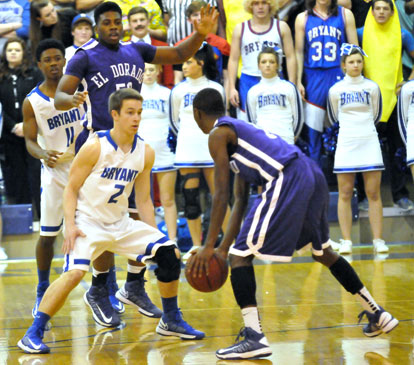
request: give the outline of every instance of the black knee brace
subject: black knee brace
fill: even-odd
[[[357,293],[363,288],[363,284],[356,273],[352,266],[341,256],[335,263],[331,265],[330,270],[333,275],[345,289],[353,295]]]
[[[240,308],[244,308],[248,306],[256,306],[257,304],[255,294],[256,290],[256,286],[255,277],[253,266],[242,266],[231,269],[231,282],[235,298]]]
[[[157,263],[157,267],[154,271],[157,278],[160,282],[168,283],[179,279],[181,267],[180,259],[176,255],[175,250],[175,246],[169,245],[158,249],[154,257],[154,261]]]
[[[182,176],[182,189],[184,200],[185,205],[184,210],[186,219],[194,220],[201,216],[201,209],[199,191],[199,187],[195,188],[186,188],[185,185],[188,180],[194,178],[200,178],[200,173],[192,173]]]

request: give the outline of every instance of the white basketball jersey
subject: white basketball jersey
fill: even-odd
[[[163,140],[167,141],[169,126],[169,99],[171,90],[156,83],[150,85],[142,84],[141,93],[144,99],[143,104],[143,110],[139,127],[138,133],[146,142]]]
[[[301,98],[294,84],[288,81],[282,80],[277,76],[270,79],[262,78],[260,82],[252,87],[248,92],[247,97],[247,105],[246,103],[248,117],[250,122],[256,124],[265,130],[278,135],[288,143],[294,144],[294,137],[298,135],[303,125],[303,108]]]
[[[32,106],[35,116],[38,129],[38,144],[44,149],[49,150],[53,150],[65,153],[72,153],[74,146],[74,141],[82,129],[80,122],[84,113],[83,107],[75,108],[65,111],[56,110],[54,106],[54,99],[47,96],[36,86],[28,95],[27,97]]]
[[[107,224],[114,223],[118,221],[128,214],[128,199],[134,186],[134,182],[138,174],[143,171],[145,163],[145,142],[136,134],[131,150],[125,153],[116,145],[111,136],[109,130],[97,132],[96,134],[101,146],[100,156],[92,171],[85,181],[79,192],[77,211],[103,223]]]
[[[242,23],[241,37],[240,42],[240,48],[242,60],[242,68],[241,72],[247,75],[256,76],[260,77],[261,75],[258,66],[257,58],[263,47],[278,47],[283,51],[282,37],[281,37],[279,20],[273,19],[268,30],[259,34],[253,30],[251,26],[251,20],[248,20]]]
[[[382,112],[382,104],[381,95],[379,87],[374,81],[367,79],[362,76],[356,77],[352,77],[345,75],[344,79],[336,83],[330,88],[328,96],[328,114],[332,123],[339,121],[340,131],[341,138],[369,138],[377,135],[375,124],[379,122]]]

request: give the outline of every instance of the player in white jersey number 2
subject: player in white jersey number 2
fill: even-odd
[[[68,295],[79,283],[89,269],[90,263],[105,251],[109,251],[143,263],[151,259],[157,264],[156,273],[163,306],[163,314],[156,329],[157,333],[166,336],[174,336],[189,340],[195,340],[204,338],[204,333],[194,329],[183,320],[177,303],[178,281],[181,269],[178,249],[173,241],[168,240],[156,227],[153,204],[150,195],[150,175],[154,160],[154,150],[139,138],[137,134],[142,111],[142,97],[136,90],[124,88],[112,93],[109,100],[109,109],[114,121],[114,129],[99,132],[82,147],[76,156],[70,171],[69,182],[64,191],[65,237],[63,248],[66,263],[63,275],[50,285],[43,298],[33,323],[17,346],[27,353],[47,353],[51,350],[42,342],[43,332],[48,321],[63,305]],[[134,220],[128,216],[128,197],[132,190],[135,185],[135,198],[141,221]]]

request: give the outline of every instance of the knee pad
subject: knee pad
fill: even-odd
[[[177,258],[175,251],[176,246],[172,246],[159,247],[153,260],[157,263],[157,267],[154,271],[157,278],[160,282],[168,283],[179,279],[181,268],[181,263],[179,258]]]
[[[201,216],[201,209],[199,192],[199,188],[195,188],[189,189],[184,188],[183,191],[184,200],[185,204],[184,209],[185,217],[190,220],[194,220]]]
[[[185,188],[186,183],[189,179],[196,178],[200,179],[200,173],[190,173],[182,176],[182,183],[181,183],[185,206],[184,208],[185,218],[192,220],[197,219],[201,214],[201,209],[199,191],[199,187],[195,188]]]

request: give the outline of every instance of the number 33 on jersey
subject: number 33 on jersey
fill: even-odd
[[[308,14],[306,19],[305,32],[306,41],[305,44],[305,55],[307,55],[304,61],[305,67],[312,68],[325,68],[340,67],[340,45],[346,41],[344,8],[338,6],[338,11],[336,15],[331,15],[327,17],[323,17],[314,10],[314,15]]]

